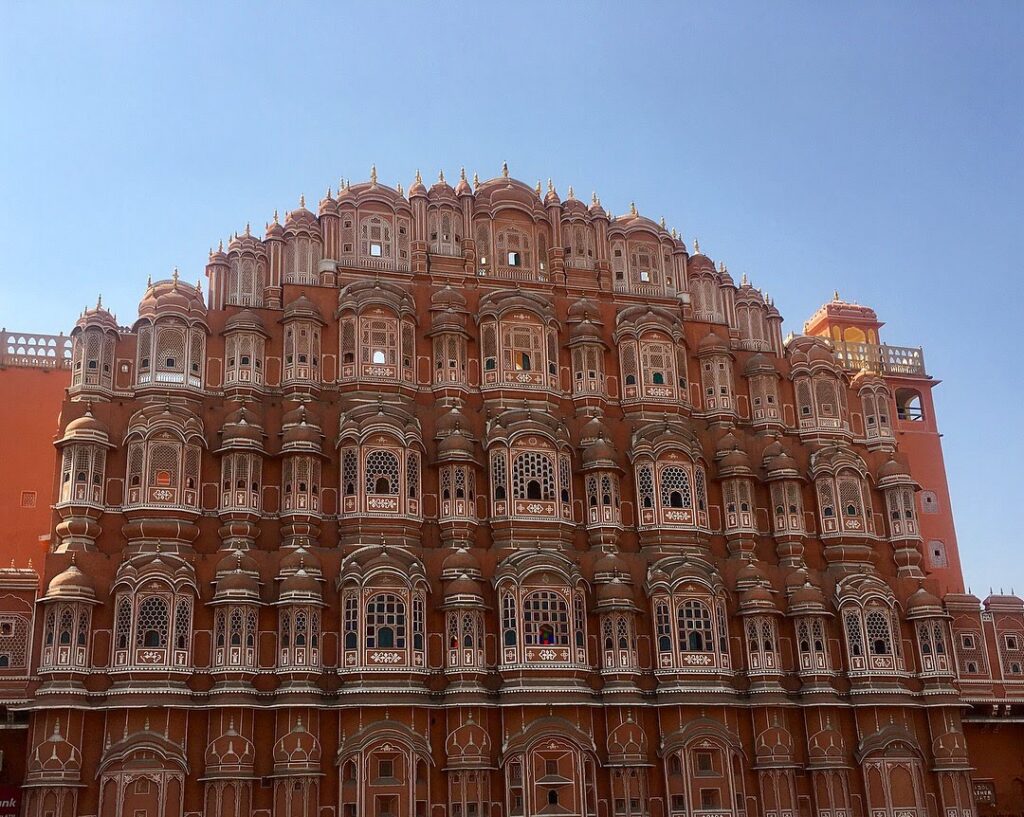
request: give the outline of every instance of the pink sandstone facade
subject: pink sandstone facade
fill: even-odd
[[[25,817],[372,817],[966,817],[1024,813],[1024,601],[965,594],[932,396],[921,349],[883,345],[875,311],[834,298],[807,322],[804,335],[782,339],[782,315],[762,293],[633,208],[624,216],[514,180],[505,171],[495,180],[390,188],[375,178],[328,193],[315,214],[301,204],[257,238],[249,228],[209,256],[205,288],[174,277],[148,284],[130,327],[99,306],[86,310],[53,355],[33,353],[6,332],[0,376],[7,427],[34,431],[5,438],[1,454],[23,463],[0,512],[14,566],[0,571],[0,683],[8,728],[0,732],[0,800]],[[52,518],[18,521],[23,491],[52,497]]]

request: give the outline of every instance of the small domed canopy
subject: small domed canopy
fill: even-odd
[[[282,557],[278,565],[279,577],[284,577],[295,573],[300,569],[305,570],[309,575],[321,576],[321,561],[317,555],[304,546],[299,546]]]
[[[699,343],[697,352],[698,356],[714,354],[730,354],[729,342],[713,332],[706,335]]]
[[[108,429],[104,423],[99,420],[93,415],[91,406],[87,403],[85,414],[71,421],[65,426],[63,435],[56,443],[59,447],[72,442],[83,442],[103,446],[109,448],[114,447],[110,442]]]
[[[321,750],[320,743],[314,735],[307,731],[300,716],[298,717],[291,730],[276,742],[273,751],[275,773],[294,772],[306,771],[316,773],[320,772]]]
[[[840,731],[833,726],[830,716],[826,718],[823,728],[811,735],[808,744],[808,769],[841,768],[848,765],[843,737]]]
[[[779,723],[778,714],[773,712],[771,724],[758,734],[755,740],[755,755],[758,768],[784,768],[791,767],[794,763],[794,749],[792,736],[788,730]]]
[[[430,205],[436,205],[447,204],[457,208],[458,200],[454,189],[447,182],[442,173],[440,173],[437,181],[432,185],[427,193]]]
[[[685,343],[682,331],[681,315],[675,311],[665,307],[648,304],[638,304],[621,309],[617,315],[614,336],[616,342],[627,337],[638,337],[648,332],[661,332],[667,334],[678,343]]]
[[[261,317],[255,311],[248,309],[243,309],[230,317],[226,320],[223,334],[227,335],[233,332],[255,332],[269,338],[270,336]]]
[[[512,178],[504,174],[502,176],[482,182],[475,190],[474,213],[492,216],[503,210],[515,210],[532,218],[536,221],[546,220],[547,214],[535,188],[521,181]]]
[[[792,365],[794,374],[815,372],[820,370],[831,371],[837,374],[841,374],[842,370],[836,362],[831,344],[828,339],[815,336],[797,336],[789,341],[786,346],[786,352]]]
[[[167,403],[149,403],[134,413],[129,420],[125,443],[138,439],[144,439],[156,433],[166,431],[183,441],[189,443],[196,443],[206,447],[204,429],[201,419],[189,408],[185,405],[167,402]]]
[[[631,581],[628,565],[623,560],[616,552],[612,551],[604,554],[596,560],[593,566],[593,575],[596,582],[610,581],[614,578],[621,578],[625,581]]]
[[[464,573],[457,578],[446,582],[444,588],[444,607],[471,605],[475,607],[483,605],[483,592],[479,581]]]
[[[452,580],[466,574],[471,578],[481,578],[481,571],[478,561],[469,548],[459,547],[451,552],[443,561],[440,576],[442,580]]]
[[[47,587],[46,594],[42,597],[41,601],[55,601],[59,600],[74,601],[81,601],[89,603],[98,603],[94,584],[91,578],[81,571],[73,561],[70,565],[52,579]]]
[[[416,322],[416,314],[415,303],[406,288],[376,278],[356,280],[346,285],[338,293],[338,307],[335,312],[335,318],[348,313],[360,314],[369,309],[376,307],[384,308],[399,317]]]
[[[128,558],[119,565],[111,593],[121,586],[133,592],[147,582],[156,581],[168,586],[174,592],[190,591],[198,595],[194,566],[176,553],[159,551],[140,553]]]
[[[259,581],[250,573],[244,572],[239,568],[232,571],[223,573],[216,579],[215,584],[214,602],[260,602],[260,596]]]
[[[86,309],[79,317],[71,334],[72,338],[85,329],[99,329],[104,332],[109,332],[115,335],[120,335],[120,328],[115,317],[98,302],[96,307]]]
[[[487,292],[480,299],[477,314],[477,321],[481,322],[488,319],[499,319],[512,312],[526,311],[545,324],[556,325],[556,317],[550,300],[538,293],[519,289],[499,289]]]
[[[222,574],[236,571],[241,571],[258,578],[259,574],[259,565],[252,555],[245,551],[241,550],[235,550],[224,555],[217,564],[215,570],[215,575],[219,576]]]
[[[253,743],[236,731],[232,720],[227,730],[211,742],[206,751],[204,772],[206,776],[219,777],[230,777],[252,775],[255,758],[255,752]]]
[[[765,447],[762,458],[762,464],[766,473],[766,480],[771,481],[781,479],[794,479],[805,480],[796,461],[784,447],[782,441],[776,440]]]
[[[582,447],[581,466],[582,471],[597,470],[622,470],[616,460],[616,451],[610,442],[603,438],[599,438]]]
[[[876,471],[876,485],[881,490],[898,485],[902,485],[915,488],[919,487],[912,477],[908,467],[893,455]]]
[[[862,459],[850,448],[841,444],[829,444],[812,453],[810,459],[810,472],[813,479],[822,474],[836,475],[839,471],[846,469],[856,470],[862,477],[867,477],[867,469]]]
[[[26,772],[26,782],[53,785],[67,784],[74,785],[80,783],[81,769],[81,754],[78,748],[64,738],[61,729],[61,721],[57,719],[50,736],[37,745],[29,757]]]
[[[609,580],[598,584],[596,595],[596,609],[601,610],[637,610],[633,597],[633,590],[627,576],[625,580],[622,576],[615,576]]]
[[[695,556],[669,556],[660,559],[648,567],[645,590],[649,596],[657,591],[670,592],[677,586],[686,585],[701,586],[713,595],[723,594],[725,588],[721,577],[711,564]]]
[[[745,365],[743,372],[744,376],[749,378],[761,375],[770,375],[778,377],[778,372],[774,364],[773,359],[763,354],[759,353],[752,356]]]
[[[791,616],[809,613],[824,613],[826,609],[824,595],[820,589],[810,583],[809,579],[805,579],[803,585],[790,589],[787,607],[787,614]]]
[[[207,310],[201,289],[178,280],[177,271],[172,279],[158,281],[149,285],[139,305],[138,316],[135,328],[143,321],[155,322],[161,318],[170,317],[178,318],[188,325],[197,325],[207,328]]]
[[[449,284],[432,292],[430,309],[431,315],[431,328],[427,335],[431,336],[444,332],[455,332],[467,337],[466,325],[469,314],[466,298]]]
[[[303,452],[321,453],[324,437],[318,417],[309,409],[305,403],[301,403],[298,407],[286,412],[282,420],[282,452]]]
[[[278,604],[312,603],[323,605],[321,585],[319,581],[301,566],[296,572],[283,579],[280,586]]]
[[[382,540],[380,545],[364,545],[343,560],[337,584],[339,588],[343,585],[353,583],[359,585],[377,587],[387,584],[399,584],[406,587],[426,587],[426,575],[424,566],[420,559],[401,547],[390,547]]]
[[[319,236],[321,231],[319,222],[316,216],[309,210],[305,206],[305,199],[301,197],[299,207],[287,213],[284,226],[286,233],[295,233],[302,232]]]
[[[566,448],[569,444],[569,436],[564,425],[549,412],[542,409],[535,409],[528,405],[522,408],[510,408],[503,411],[495,418],[488,423],[486,428],[485,445],[489,447],[498,442],[510,444],[522,436],[531,435],[542,437],[557,448]]]
[[[266,249],[263,243],[259,239],[252,235],[247,224],[245,232],[241,234],[236,234],[229,243],[228,250],[228,254],[234,256],[245,254],[257,256],[266,256]]]
[[[703,459],[703,451],[700,441],[688,419],[681,415],[666,416],[662,419],[646,422],[634,431],[630,445],[629,454],[631,461],[644,454],[656,458],[664,451],[681,450],[687,453],[694,460]]]
[[[946,615],[941,601],[922,586],[909,597],[906,603],[906,619],[911,620],[921,618],[946,617]]]
[[[946,730],[935,737],[932,743],[932,750],[936,770],[964,770],[969,767],[970,760],[966,740],[963,734],[955,724],[951,722]]]
[[[320,311],[314,303],[303,292],[295,299],[286,305],[281,320],[282,324],[292,320],[312,320],[322,325],[326,324]]]
[[[222,442],[220,451],[233,450],[245,450],[264,451],[264,440],[266,436],[261,424],[259,416],[249,407],[243,403],[239,408],[228,414],[220,431]]]
[[[346,440],[360,445],[378,434],[384,434],[395,439],[403,446],[423,449],[421,426],[418,419],[405,405],[398,403],[387,403],[382,401],[375,403],[353,404],[344,406],[339,419],[339,431],[337,442],[339,448]]]

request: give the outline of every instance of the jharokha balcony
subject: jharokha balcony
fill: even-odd
[[[926,376],[923,349],[919,347],[907,347],[834,340],[833,343],[836,359],[844,368],[856,371],[863,369],[882,375],[911,376]]]

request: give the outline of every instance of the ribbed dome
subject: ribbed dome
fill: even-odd
[[[77,439],[101,441],[105,442],[109,440],[109,433],[106,425],[96,418],[92,413],[91,408],[87,408],[84,415],[69,422],[64,430],[63,440]]]
[[[480,583],[464,572],[457,578],[448,582],[445,587],[444,594],[446,599],[450,599],[454,597],[474,597],[482,599],[482,594]]]
[[[464,574],[474,579],[481,575],[480,566],[472,551],[467,548],[460,547],[445,557],[442,565],[441,578],[447,580],[456,578]]]
[[[322,596],[319,581],[304,569],[300,567],[297,571],[283,580],[280,587],[280,600],[283,601],[303,598],[320,600]]]
[[[259,600],[259,583],[254,576],[237,568],[236,570],[222,574],[216,581],[215,599],[220,600],[229,598],[255,600]]]
[[[74,599],[87,599],[92,600],[96,598],[95,589],[92,580],[73,563],[52,579],[48,585],[45,597],[49,599],[65,598]]]

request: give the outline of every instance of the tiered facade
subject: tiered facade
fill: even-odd
[[[531,814],[588,817],[971,817],[977,801],[963,724],[965,700],[1006,701],[1024,695],[1024,616],[1018,599],[964,596],[930,390],[920,350],[881,346],[874,312],[836,299],[809,321],[806,334],[783,341],[780,314],[762,294],[633,209],[624,217],[520,183],[504,173],[491,181],[391,189],[375,179],[329,192],[316,215],[301,205],[257,238],[247,229],[209,257],[207,293],[177,277],[149,284],[132,327],[122,327],[102,306],[85,311],[72,334],[71,383],[61,416],[53,539],[36,616],[0,620],[0,663],[6,636],[23,645],[21,692],[7,701],[28,723],[26,817],[245,817],[526,817]]]

